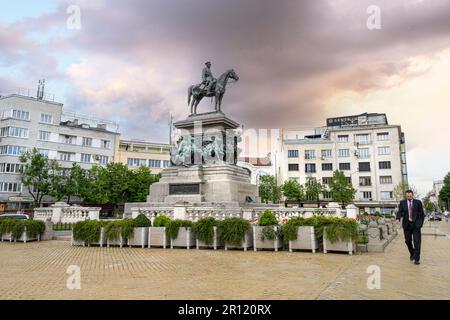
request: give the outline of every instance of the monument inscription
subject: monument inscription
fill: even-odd
[[[169,187],[169,195],[178,195],[195,194],[199,194],[200,192],[200,186],[197,182],[197,184],[170,184]]]

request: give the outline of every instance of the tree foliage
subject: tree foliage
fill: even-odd
[[[343,207],[347,204],[352,202],[357,189],[354,189],[352,185],[347,179],[342,171],[336,170],[333,174],[333,176],[329,184],[329,186],[333,201],[340,202]]]
[[[262,202],[268,203],[269,201],[274,203],[278,203],[280,201],[281,197],[281,187],[277,186],[277,183],[275,177],[270,175],[264,175],[260,177],[259,191],[259,195],[260,197]]]
[[[305,200],[305,194],[303,186],[296,180],[291,179],[286,181],[285,181],[282,187],[281,188],[284,196],[289,200],[294,200],[300,202]]]

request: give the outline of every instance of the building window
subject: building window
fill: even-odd
[[[323,191],[323,199],[327,199],[328,200],[332,199],[332,193],[329,191]]]
[[[369,134],[355,134],[355,141],[356,143],[364,145],[365,144],[369,144],[370,142]]]
[[[288,171],[299,171],[299,164],[288,164]]]
[[[362,191],[364,192],[360,192],[361,196],[362,199],[365,200],[372,200],[372,192],[368,191]]]
[[[73,153],[65,152],[59,152],[59,160],[64,161],[72,161],[73,157]]]
[[[345,171],[347,170],[351,170],[350,167],[351,169],[350,163],[339,163],[339,170]]]
[[[379,169],[391,169],[391,162],[389,161],[380,161],[379,164]]]
[[[12,112],[12,118],[18,119],[21,120],[29,120],[30,118],[30,113],[27,111],[25,111],[13,109]]]
[[[128,166],[133,167],[147,166],[147,160],[143,159],[132,158],[128,158],[127,162]]]
[[[53,122],[53,118],[51,114],[47,114],[41,113],[41,118],[40,122],[43,123],[48,124],[52,124]]]
[[[380,141],[385,141],[389,140],[389,133],[387,132],[383,132],[381,133],[377,133],[377,140]]]
[[[103,165],[107,165],[109,162],[109,157],[107,156],[101,155],[97,158],[99,159],[99,164]]]
[[[370,166],[370,162],[359,162],[359,172],[369,172],[371,171]]]
[[[4,127],[0,129],[0,136],[3,137],[9,137],[24,138],[28,138],[28,129],[24,128],[16,127]]]
[[[93,146],[92,145],[92,138],[84,137],[82,139],[82,146],[89,147]]]
[[[91,161],[91,156],[90,154],[86,154],[82,153],[81,156],[81,162],[88,163],[92,162]]]
[[[76,136],[66,135],[61,135],[61,142],[67,144],[76,144]]]
[[[149,166],[149,167],[154,168],[161,168],[161,160],[148,160]]]
[[[378,147],[378,155],[390,155],[390,148],[389,146],[386,146],[382,147]]]
[[[348,183],[351,184],[352,184],[352,181],[351,177],[346,177]]]
[[[0,192],[11,193],[21,193],[22,191],[22,184],[20,183],[2,182],[0,184]]]
[[[380,176],[380,184],[392,184],[392,176]]]
[[[322,171],[333,171],[333,164],[331,163],[322,163]]]
[[[101,140],[101,147],[105,149],[109,149],[110,147],[110,141],[108,140]]]
[[[315,155],[315,150],[305,150],[305,159],[307,160],[311,160],[316,158]]]
[[[347,135],[338,135],[338,142],[343,143],[347,143],[349,140],[349,136]]]
[[[0,154],[7,155],[19,156],[26,152],[27,150],[27,148],[22,146],[14,146],[9,145],[5,146],[0,146]]]
[[[369,158],[370,156],[369,152],[369,148],[358,148],[358,157],[361,158]]]
[[[338,152],[338,156],[341,157],[349,157],[350,153],[349,154],[349,149],[339,149]]]
[[[359,186],[371,186],[371,177],[359,177]]]
[[[50,135],[51,133],[47,131],[39,131],[39,140],[45,141],[49,141],[50,139]]]
[[[39,148],[38,151],[42,156],[47,157],[49,156],[49,150],[47,149],[43,149]]]
[[[322,184],[326,185],[330,185],[329,184],[332,178],[330,177],[322,177]]]
[[[316,171],[316,165],[314,164],[305,164],[305,173],[315,173]]]
[[[325,150],[321,150],[321,157],[324,158],[331,158],[332,156],[332,151],[331,149],[327,149]]]
[[[297,150],[288,150],[288,158],[298,158],[299,156],[299,151]]]
[[[166,168],[171,166],[171,164],[169,160],[164,160],[163,163],[163,167]]]
[[[16,173],[20,174],[22,172],[23,166],[22,164],[10,163],[0,163],[0,173]]]
[[[381,199],[386,200],[393,199],[393,192],[391,191],[381,191]]]

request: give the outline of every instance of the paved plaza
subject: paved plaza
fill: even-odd
[[[427,222],[423,230],[422,251],[422,264],[418,266],[411,263],[401,233],[393,240],[384,253],[368,253],[351,256],[345,254],[296,252],[268,252],[209,250],[73,247],[66,241],[52,241],[27,243],[0,243],[0,299],[450,299],[450,223],[435,222],[431,225]],[[68,290],[66,284],[69,275],[65,272],[70,265],[78,265],[81,271],[81,290]],[[381,271],[381,289],[367,289],[367,268],[372,265],[379,266]]]

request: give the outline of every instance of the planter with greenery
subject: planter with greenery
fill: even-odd
[[[124,218],[126,219],[108,222],[105,226],[105,236],[107,243],[108,247],[114,245],[122,247],[127,244],[129,238],[133,236],[134,232],[134,219]]]
[[[0,232],[2,241],[6,240],[9,241],[20,242],[39,241],[41,236],[45,233],[45,223],[41,221],[28,219],[26,220],[8,219],[4,219],[0,221]]]
[[[251,226],[250,222],[242,218],[227,218],[219,223],[217,230],[218,230],[219,238],[223,242],[225,246],[225,250],[234,248],[239,249],[243,249],[246,251],[253,246],[253,230]]]
[[[72,230],[72,245],[79,245],[83,246],[98,245],[102,246],[106,244],[106,239],[104,234],[106,229],[103,227],[109,223],[107,223],[95,220],[86,220],[84,221],[80,221],[74,224]]]
[[[166,235],[166,226],[170,220],[171,219],[166,216],[161,215],[156,217],[153,222],[153,226],[152,226],[148,228],[149,232],[148,237],[148,247],[161,247],[166,248],[169,244],[169,239]]]
[[[217,225],[219,224],[219,221],[211,217],[206,217],[208,218],[203,218],[199,220],[193,224],[192,230],[196,239],[196,249],[203,248],[212,248],[215,250],[219,247],[223,247],[223,243],[218,239]]]
[[[258,222],[258,226],[253,226],[253,247],[255,252],[258,249],[272,249],[276,251],[283,247],[283,241],[282,228],[278,224],[276,216],[269,210],[265,210],[262,214]]]
[[[319,246],[318,240],[315,234],[315,226],[317,219],[311,218],[294,217],[288,220],[283,226],[283,233],[285,241],[288,241],[289,247],[289,251],[291,252],[295,250],[311,250],[314,254]]]
[[[151,227],[151,221],[145,215],[141,213],[133,220],[134,222],[134,230],[133,234],[128,240],[128,245],[131,246],[140,246],[143,248],[147,245],[148,241],[148,235],[149,227]]]
[[[356,244],[355,244],[359,237],[358,225],[356,221],[351,219],[343,218],[331,218],[333,221],[324,228],[323,235],[323,249],[325,254],[329,251],[340,251],[347,252],[351,255],[356,249]]]
[[[170,242],[170,247],[172,248],[176,247],[180,247],[189,249],[195,245],[195,237],[192,231],[193,222],[188,220],[170,220],[166,226],[166,235]]]

